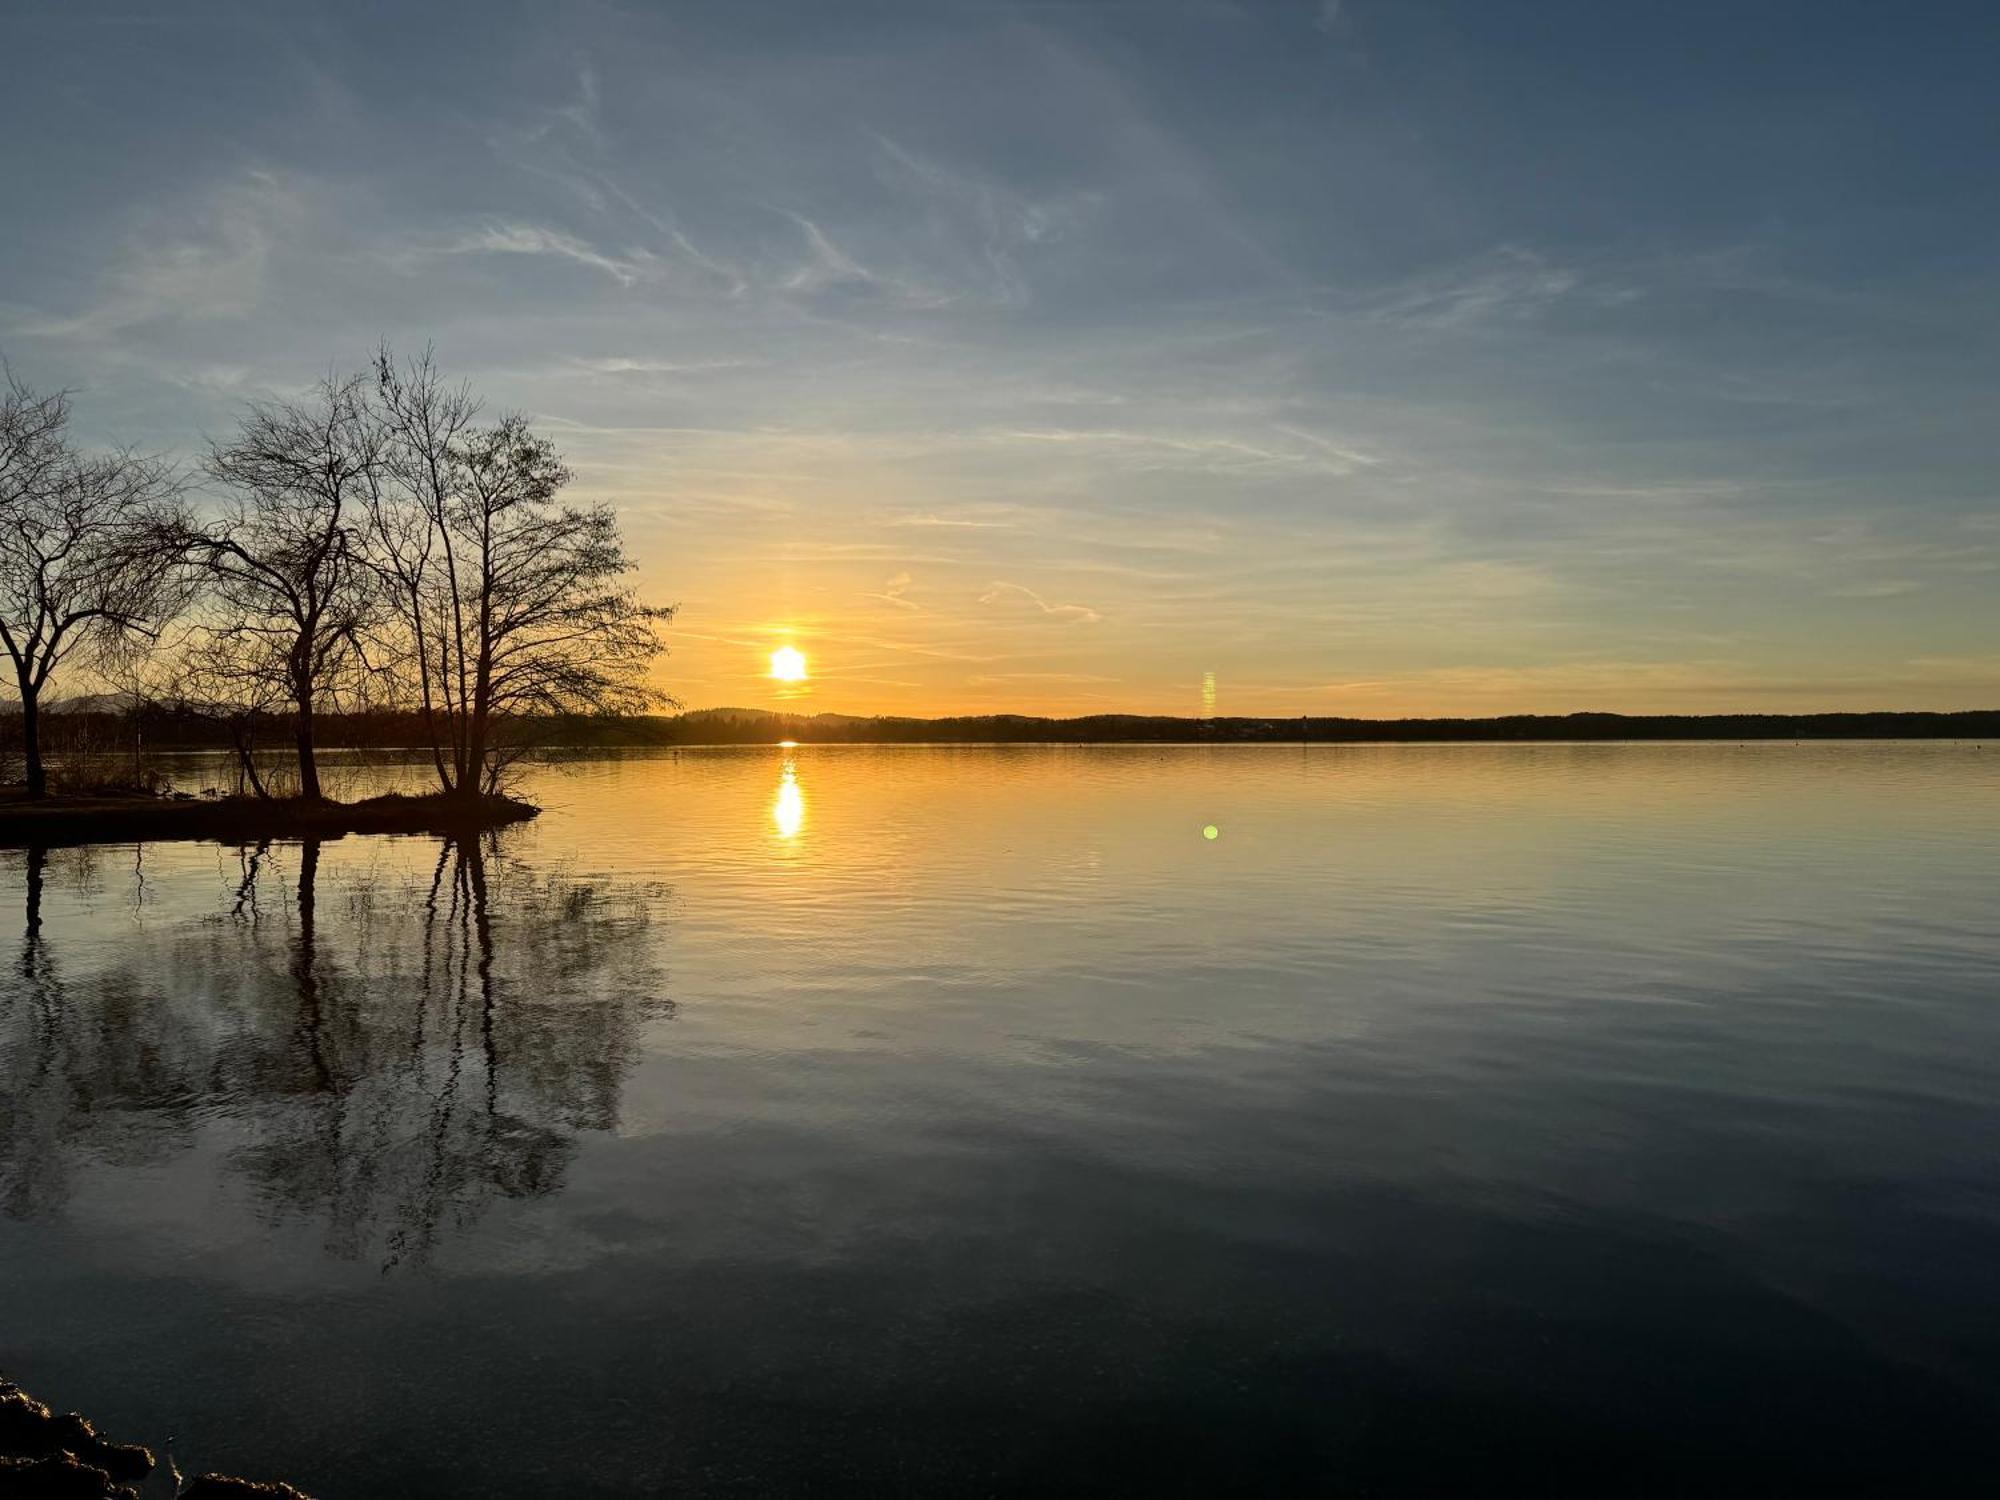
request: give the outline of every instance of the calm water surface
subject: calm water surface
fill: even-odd
[[[1992,1493],[2000,1397],[2000,748],[1955,744],[1369,748],[766,748],[604,761],[531,775],[545,817],[476,848],[362,837],[257,850],[188,844],[0,854],[0,892],[15,915],[0,991],[0,1369],[123,1437],[174,1442],[181,1465],[285,1476],[325,1497],[1095,1489],[1700,1493],[1818,1487]]]

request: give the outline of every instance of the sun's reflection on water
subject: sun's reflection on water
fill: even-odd
[[[784,763],[779,787],[772,808],[772,818],[779,837],[788,841],[798,836],[803,826],[806,810],[805,799],[798,783],[795,762],[788,757]]]

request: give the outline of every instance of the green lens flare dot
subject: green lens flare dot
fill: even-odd
[[[1216,825],[1211,824],[1204,826],[1202,831],[1203,837],[1207,840],[1213,841],[1219,837],[1219,829]]]

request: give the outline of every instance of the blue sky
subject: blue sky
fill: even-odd
[[[88,435],[190,451],[250,397],[291,391],[389,339],[438,352],[499,406],[533,412],[565,446],[583,494],[617,501],[651,595],[683,606],[661,682],[692,704],[771,703],[849,710],[1198,711],[1206,673],[1225,714],[1992,706],[2000,701],[2000,506],[1995,506],[2000,10],[1972,5],[1453,3],[833,3],[610,5],[7,4],[9,88],[0,98],[0,352],[32,383],[74,386]],[[784,689],[761,676],[780,641],[808,651],[813,680]]]

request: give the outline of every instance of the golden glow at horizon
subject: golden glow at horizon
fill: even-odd
[[[771,652],[769,676],[775,680],[788,683],[802,682],[808,680],[808,665],[805,655],[794,647],[787,644]]]
[[[797,781],[795,765],[788,759],[784,764],[779,788],[772,809],[773,820],[778,836],[786,841],[795,838],[801,831],[805,818],[805,799]]]

